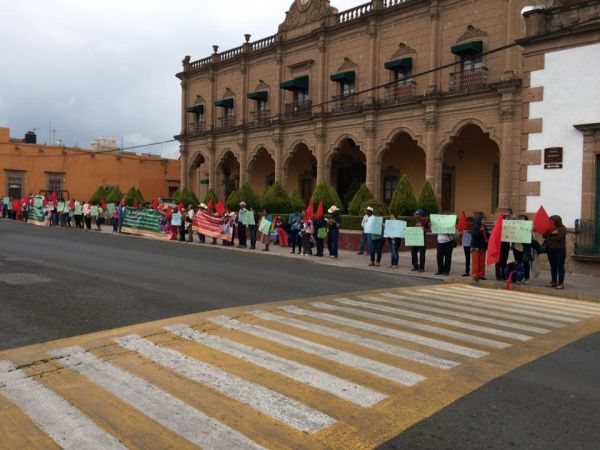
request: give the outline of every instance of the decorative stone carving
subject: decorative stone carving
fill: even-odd
[[[438,122],[437,118],[433,117],[427,117],[425,120],[426,129],[431,131],[435,131],[437,128]]]
[[[457,43],[471,41],[482,38],[487,37],[488,33],[471,25],[468,25],[466,31],[461,35],[457,41]]]
[[[344,56],[344,61],[342,65],[337,69],[337,72],[343,72],[348,71],[354,69],[358,67],[359,66],[350,59],[351,58],[345,57]]]
[[[279,31],[282,32],[294,28],[305,25],[308,23],[315,21],[337,14],[338,10],[336,8],[332,7],[329,0],[295,0],[289,10],[286,14],[286,18],[283,23],[279,26]]]
[[[256,92],[261,91],[265,91],[270,89],[270,85],[265,82],[265,81],[261,79],[257,85],[255,89]]]
[[[228,87],[227,87],[224,94],[223,95],[223,99],[235,97],[236,94]]]
[[[291,73],[305,71],[309,69],[314,65],[315,61],[316,60],[310,59],[289,65],[288,64],[288,69],[289,69]]]
[[[196,106],[206,104],[206,102],[204,98],[200,95],[196,95],[196,98],[193,104],[193,106]]]
[[[398,50],[395,51],[391,58],[391,60],[401,59],[402,57],[406,57],[414,55],[416,53],[415,49],[411,47],[404,43],[400,43],[399,46]]]

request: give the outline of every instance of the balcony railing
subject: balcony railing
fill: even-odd
[[[466,70],[458,72],[450,73],[450,84],[449,89],[454,92],[461,91],[465,91],[481,89],[487,85],[487,79],[488,75],[486,67],[482,67],[478,68]]]
[[[302,118],[309,117],[312,113],[312,100],[305,100],[303,101],[296,102],[289,104],[285,104],[284,114],[286,118]]]
[[[190,124],[189,123],[187,132],[188,136],[193,137],[204,135],[206,131],[205,123],[203,122],[195,122]]]
[[[384,98],[386,104],[393,104],[402,102],[408,100],[412,99],[416,94],[416,82],[412,80],[404,80],[402,81],[395,82],[386,86],[384,92]]]
[[[219,131],[222,131],[234,129],[236,125],[236,121],[235,117],[226,117],[222,118],[219,118],[218,120],[216,129]]]
[[[351,94],[349,95],[344,95],[336,96],[332,97],[332,103],[330,104],[330,108],[331,112],[335,113],[350,112],[358,110],[358,96],[355,94]]]
[[[590,220],[576,220],[575,227],[575,242],[574,253],[578,256],[600,256],[600,237],[598,235],[594,221]]]
[[[270,123],[270,110],[264,110],[262,111],[256,111],[250,112],[250,117],[249,126],[256,126],[265,125]]]

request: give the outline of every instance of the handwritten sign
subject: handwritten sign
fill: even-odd
[[[75,210],[74,215],[81,215],[83,214],[83,210],[82,205],[80,202],[75,202]]]
[[[92,206],[91,207],[91,216],[96,217],[97,217],[99,212],[98,211],[98,206],[94,206],[96,205]]]
[[[57,209],[58,212],[60,213],[64,212],[65,203],[63,202],[58,202]]]
[[[384,237],[389,238],[405,238],[405,231],[407,227],[407,222],[399,220],[387,220],[385,223],[384,233]]]
[[[456,227],[457,215],[437,215],[433,214],[430,216],[432,231],[433,234],[456,234]]]
[[[265,218],[263,217],[260,223],[259,227],[259,231],[263,234],[269,234],[270,232],[272,223]]]
[[[255,221],[254,212],[252,211],[246,211],[242,213],[241,219],[243,224],[248,226],[251,225],[256,225]]]
[[[12,205],[9,197],[4,197],[2,201],[4,205],[6,205],[8,210],[12,210]]]
[[[106,206],[107,210],[111,215],[115,213],[116,211],[116,207],[114,203],[108,203]]]
[[[41,208],[39,207],[43,207],[44,197],[42,196],[36,196],[34,199],[34,207]]]
[[[421,247],[425,245],[425,236],[424,231],[422,227],[407,227],[405,230],[405,245],[413,247]]]
[[[377,235],[382,235],[383,218],[376,216],[370,216],[364,228],[364,232],[368,234]]]
[[[181,213],[180,213],[176,212],[178,213],[173,213],[171,217],[171,225],[176,227],[181,226],[182,222],[182,217]]]
[[[533,221],[519,220],[503,220],[502,236],[501,239],[504,242],[520,243],[531,244],[532,238]]]

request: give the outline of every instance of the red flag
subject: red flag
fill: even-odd
[[[139,208],[140,204],[139,206],[139,201],[136,197],[136,199],[134,199],[133,208],[137,208],[135,209]]]
[[[57,205],[58,201],[57,203],[57,194],[55,190],[51,195],[51,199],[54,205]]]
[[[314,207],[312,199],[309,203],[307,208],[306,209],[303,220],[305,223],[309,221],[307,220],[312,220],[314,213]]]
[[[207,206],[207,211],[210,212],[213,210],[214,206],[214,202],[212,198],[211,198]]]
[[[493,265],[500,261],[500,257],[501,239],[502,235],[503,221],[503,215],[504,214],[500,213],[494,227],[490,237],[488,241],[487,265]]]
[[[534,222],[533,229],[538,233],[542,235],[549,231],[553,231],[555,227],[554,224],[550,219],[542,205],[537,212],[534,218]]]
[[[158,201],[157,197],[155,197],[152,204],[152,209],[158,209],[159,204]]]
[[[179,203],[177,206],[179,212],[182,212],[184,209],[185,208],[183,203]]]
[[[123,198],[119,204],[119,206],[124,207],[125,205],[125,201]]]
[[[463,211],[460,216],[457,226],[457,230],[461,233],[469,229],[469,225],[465,212]]]
[[[107,206],[105,199],[102,199],[101,202],[101,206],[105,211]]]
[[[215,208],[216,211],[219,216],[223,216],[226,211],[226,209],[224,205],[222,200],[220,200],[217,204]]]
[[[322,199],[319,203],[316,214],[316,218],[318,219],[322,219],[324,216],[324,204]]]
[[[69,209],[74,210],[75,208],[75,200],[73,199],[71,199],[69,203]]]
[[[172,215],[172,210],[169,208],[167,208],[166,213],[166,217],[170,219]]]

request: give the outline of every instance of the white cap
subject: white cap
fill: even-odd
[[[201,209],[207,209],[207,205],[205,203],[201,203],[200,206]]]
[[[339,209],[337,206],[334,205],[329,208],[328,213],[333,213],[340,210]]]
[[[370,206],[366,208],[367,211],[374,212],[374,208]]]

